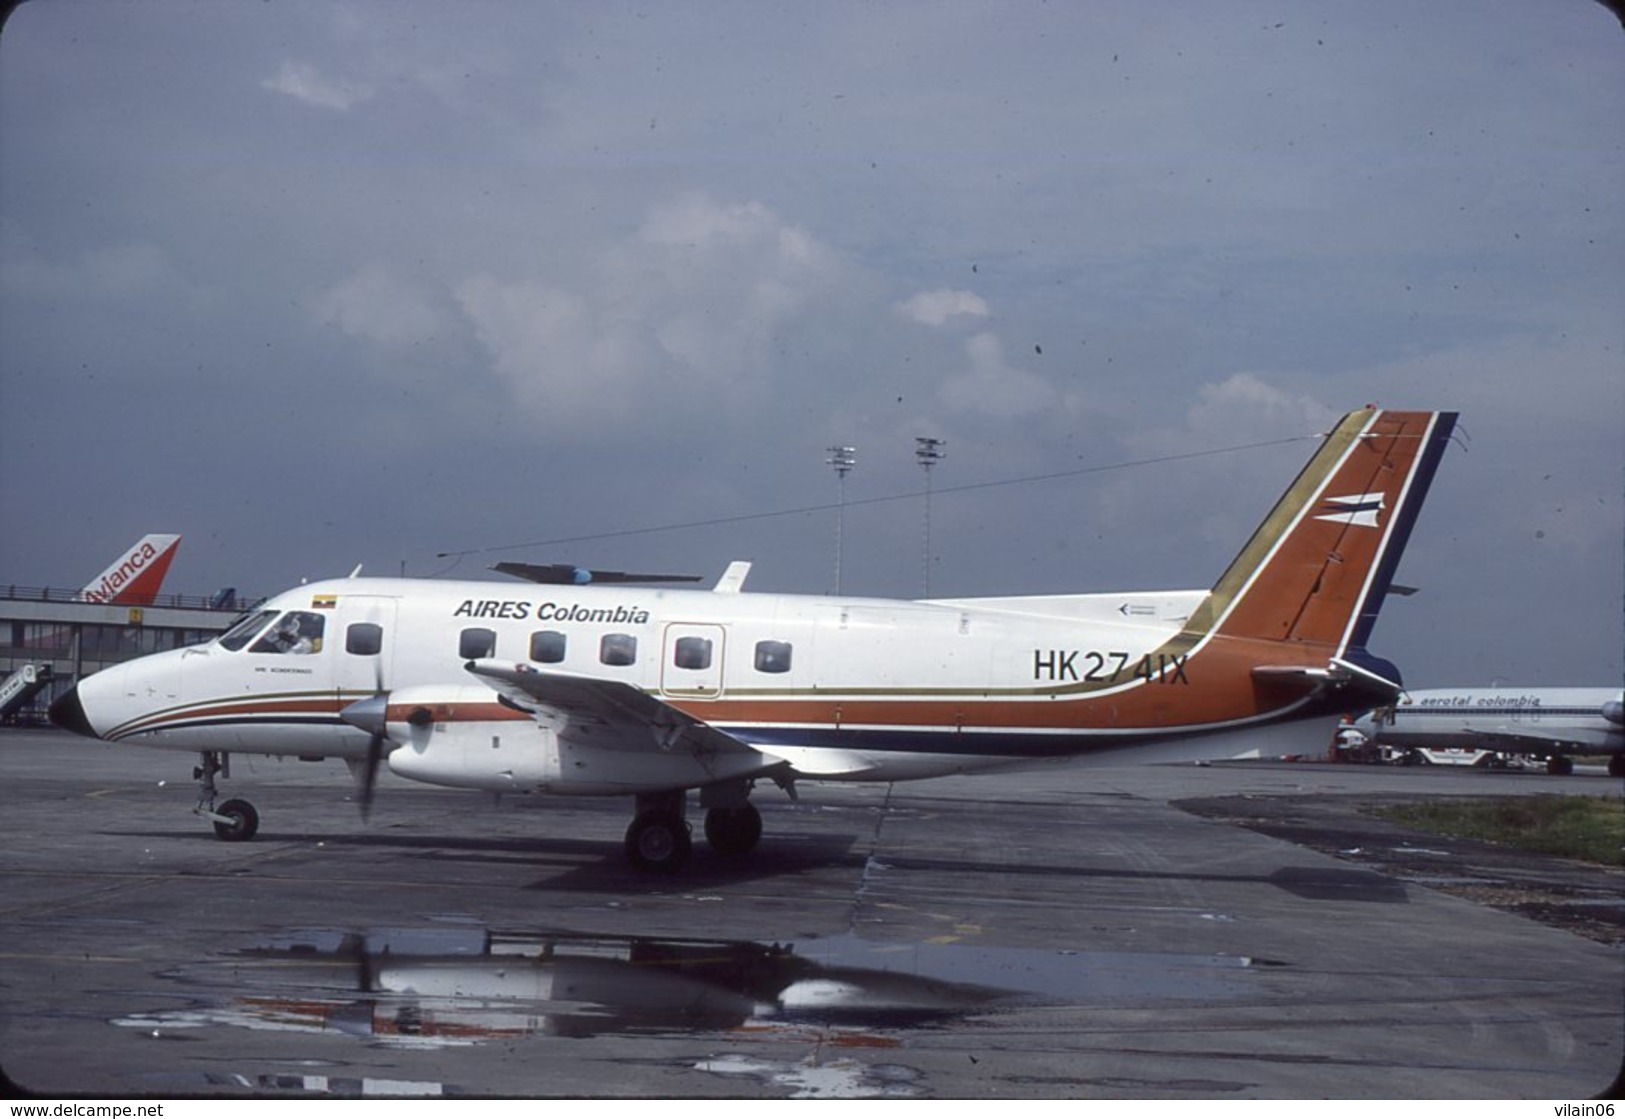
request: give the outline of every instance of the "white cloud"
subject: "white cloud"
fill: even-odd
[[[905,318],[925,325],[940,326],[946,323],[950,318],[961,315],[984,318],[990,313],[986,301],[971,292],[946,289],[938,289],[933,291],[920,292],[894,305],[894,309]]]
[[[371,97],[374,91],[359,83],[329,80],[321,75],[309,64],[284,61],[277,74],[262,83],[264,88],[289,96],[315,107],[343,111]]]
[[[398,279],[380,265],[369,265],[320,296],[315,304],[318,320],[337,325],[347,333],[392,346],[408,345],[433,338],[445,329],[445,319],[419,290]]]
[[[630,402],[682,404],[699,392],[721,407],[762,388],[781,368],[774,356],[775,337],[799,323],[818,300],[837,288],[843,265],[807,231],[786,223],[761,203],[719,204],[696,194],[654,207],[637,233],[602,252],[596,263],[564,285],[537,277],[506,281],[479,274],[457,286],[456,296],[497,370],[520,399],[538,409],[540,418],[561,420],[618,409]]]
[[[1001,419],[1012,419],[1035,414],[1054,406],[1060,396],[1049,383],[1037,375],[1010,365],[1005,359],[1002,344],[993,332],[981,332],[966,341],[965,350],[969,365],[968,371],[947,381],[941,388],[941,398],[944,404],[953,409]]]
[[[1235,444],[1252,439],[1264,439],[1292,432],[1307,435],[1328,431],[1341,413],[1310,396],[1293,393],[1277,388],[1252,373],[1237,373],[1219,382],[1200,385],[1195,400],[1186,411],[1187,426],[1178,438],[1192,446]]]
[[[128,241],[89,248],[71,263],[46,259],[30,248],[20,229],[7,225],[4,252],[0,254],[0,280],[8,293],[40,295],[55,298],[87,298],[118,301],[141,298],[173,298],[175,292],[186,285],[166,251],[149,242]]]

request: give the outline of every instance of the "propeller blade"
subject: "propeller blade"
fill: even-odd
[[[339,712],[341,718],[352,725],[369,732],[370,737],[366,757],[360,769],[352,768],[358,782],[358,803],[363,822],[369,818],[380,763],[384,755],[387,733],[388,694],[384,684],[381,658],[374,658],[375,691],[372,696],[349,704]]]
[[[359,804],[362,819],[365,823],[369,819],[378,770],[383,754],[384,735],[376,732],[370,738],[366,760],[362,775]]]
[[[493,565],[493,570],[540,584],[559,585],[585,585],[591,583],[636,583],[699,582],[702,576],[663,574],[645,574],[586,569],[567,564],[533,564],[504,561]]]

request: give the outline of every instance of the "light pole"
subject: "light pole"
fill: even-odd
[[[915,457],[925,473],[926,486],[925,493],[922,572],[922,597],[930,597],[931,533],[932,468],[945,458],[945,440],[931,437],[916,437]]]
[[[845,483],[847,474],[856,466],[855,448],[848,446],[829,446],[828,451],[830,457],[825,461],[834,469],[837,476],[839,493],[835,537],[835,595],[842,594],[842,549],[844,526]]]

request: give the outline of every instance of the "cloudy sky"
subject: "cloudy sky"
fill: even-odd
[[[349,570],[472,577],[502,559],[716,575],[731,558],[754,559],[753,588],[828,593],[835,583],[835,482],[826,447],[853,445],[841,578],[846,593],[920,594],[925,478],[912,456],[917,435],[947,440],[933,485],[931,592],[946,596],[1208,586],[1339,414],[1364,404],[1461,410],[1463,422],[1399,575],[1422,593],[1389,604],[1372,645],[1418,685],[1607,683],[1620,680],[1625,468],[1625,38],[1618,18],[1592,0],[1487,4],[1474,0],[989,3],[477,3],[40,0],[10,16],[0,53],[0,580],[77,587],[146,530],[185,534],[169,590],[262,593]]]

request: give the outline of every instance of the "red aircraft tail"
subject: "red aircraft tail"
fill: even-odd
[[[177,534],[149,534],[124,553],[109,567],[81,590],[80,597],[85,601],[102,604],[133,605],[148,605],[155,601],[182,537]]]

